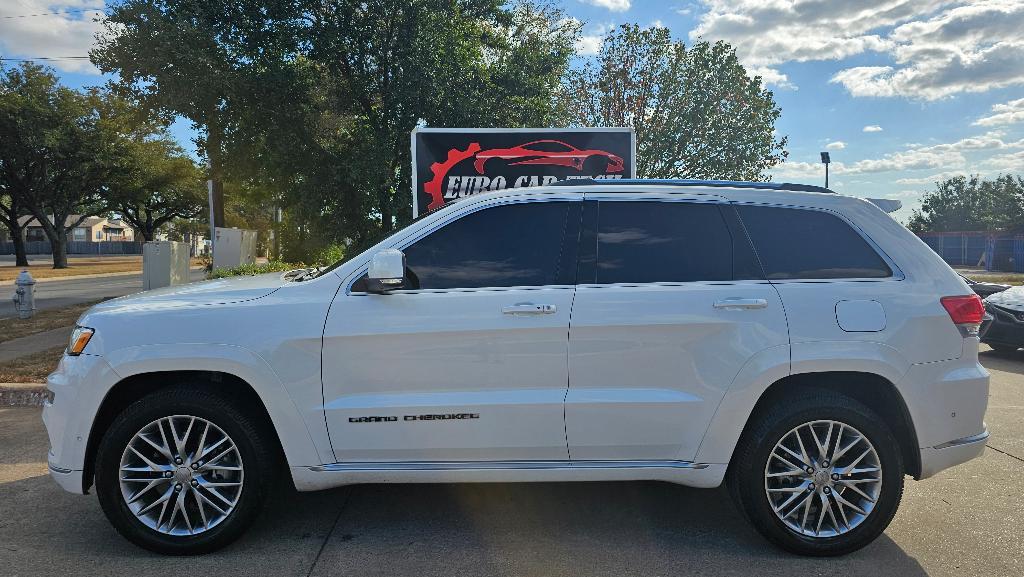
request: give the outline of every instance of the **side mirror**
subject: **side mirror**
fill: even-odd
[[[368,272],[367,292],[377,294],[385,294],[391,291],[403,288],[405,281],[405,256],[402,251],[395,249],[385,249],[375,254],[370,264]]]

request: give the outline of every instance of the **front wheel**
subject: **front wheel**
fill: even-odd
[[[137,545],[162,554],[185,555],[204,553],[223,547],[238,537],[258,515],[272,481],[274,471],[266,434],[255,420],[221,396],[196,388],[171,388],[146,397],[130,406],[117,417],[102,439],[97,455],[96,472],[96,489],[103,510],[118,532]]]
[[[841,555],[854,551],[868,544],[882,533],[894,516],[902,496],[904,471],[898,443],[882,419],[863,404],[841,395],[804,389],[797,400],[784,400],[758,416],[745,433],[737,449],[729,474],[730,488],[741,509],[759,532],[776,545],[798,554],[821,556]]]

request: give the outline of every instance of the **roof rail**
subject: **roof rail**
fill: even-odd
[[[835,191],[819,186],[795,183],[761,182],[717,180],[658,179],[604,179],[582,178],[557,181],[549,186],[577,186],[600,185],[662,185],[686,187],[706,187],[760,189],[823,193],[836,194]]]

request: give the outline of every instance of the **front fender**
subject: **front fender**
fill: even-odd
[[[263,403],[277,432],[289,466],[310,467],[333,461],[333,456],[323,450],[330,451],[325,427],[322,406],[308,407],[305,415],[298,407],[274,371],[264,359],[248,349],[235,345],[202,343],[203,344],[150,345],[122,348],[106,355],[107,363],[123,378],[147,373],[177,371],[212,371],[230,374],[248,383],[255,391]]]

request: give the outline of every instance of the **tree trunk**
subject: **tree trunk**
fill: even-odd
[[[59,240],[55,242],[55,240],[51,238],[51,245],[54,269],[61,269],[68,268],[67,249],[67,238],[62,226],[57,235]]]
[[[16,260],[16,267],[29,267],[25,243],[24,232],[22,227],[9,227],[8,227],[12,236],[12,241],[14,245]]]

